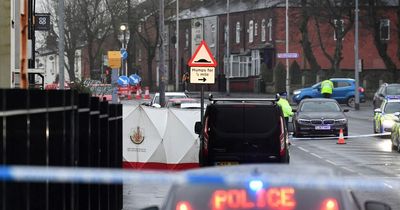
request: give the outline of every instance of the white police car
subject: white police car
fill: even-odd
[[[380,108],[375,109],[374,112],[374,121],[373,125],[374,129],[374,133],[383,133],[385,132],[385,128],[392,128],[392,127],[395,123],[395,122],[399,120],[400,108],[400,96],[387,96],[382,103]]]

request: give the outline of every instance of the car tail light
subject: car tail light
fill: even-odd
[[[182,201],[178,202],[176,206],[176,210],[192,210],[192,208],[189,202],[185,201]]]
[[[284,130],[284,124],[283,120],[284,121],[282,117],[280,117],[280,132],[281,130],[280,134],[279,139],[280,137],[280,154],[281,156],[285,155],[285,142],[284,135],[285,137],[284,133],[285,135]]]
[[[365,91],[366,90],[362,87],[359,87],[358,89],[360,93],[364,93]]]
[[[204,120],[205,126],[204,124],[204,129],[203,133],[204,137],[203,142],[203,149],[205,150],[203,150],[205,154],[208,154],[208,148],[209,132],[209,127],[208,122],[209,118],[207,116]]]
[[[339,206],[337,200],[333,198],[327,198],[329,199],[325,199],[322,204],[321,209],[322,210],[339,210]]]

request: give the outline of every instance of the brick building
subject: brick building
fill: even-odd
[[[230,85],[232,91],[254,91],[260,79],[261,66],[266,66],[270,70],[279,62],[284,63],[286,62],[276,57],[277,53],[285,52],[285,6],[280,0],[272,1],[251,1],[231,0],[230,13],[230,46],[231,60]],[[225,70],[227,63],[225,58],[226,50],[226,1],[212,1],[205,6],[180,10],[180,37],[179,42],[180,62],[179,79],[184,72],[189,70],[187,63],[196,48],[202,39],[206,40],[218,63],[216,70],[216,84],[209,86],[209,90],[224,91],[226,87],[225,83],[227,75]],[[363,61],[363,77],[368,77],[368,72],[372,72],[369,77],[382,75],[386,68],[374,44],[372,33],[360,22],[360,57]],[[388,55],[392,58],[396,66],[400,67],[400,62],[396,55],[398,46],[396,3],[390,3],[385,7],[380,9],[385,10],[385,15],[380,20],[380,30],[381,41],[386,43]],[[290,63],[297,62],[303,71],[311,68],[303,55],[303,49],[301,45],[301,35],[298,25],[298,17],[301,11],[299,7],[291,6],[289,14],[290,20],[290,30],[289,34],[290,52],[297,52],[300,56],[296,59],[291,59]],[[175,83],[175,44],[171,42],[176,30],[174,17],[166,21],[164,49],[165,49],[165,60],[169,89],[172,90]],[[342,60],[339,68],[347,72],[347,75],[354,75],[354,26],[343,38]],[[313,47],[313,52],[322,70],[331,69],[331,64],[319,45],[317,33],[311,20],[309,24],[309,37]],[[321,25],[322,41],[327,52],[332,53],[335,48],[335,31],[326,25]],[[139,45],[136,54],[136,60],[141,67],[144,79],[148,76],[144,57],[146,49]],[[158,56],[153,62],[153,79],[158,82],[157,65]]]

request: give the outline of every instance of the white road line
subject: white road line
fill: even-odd
[[[322,159],[322,157],[314,153],[309,153],[312,155],[318,158]]]
[[[303,148],[304,147],[298,147],[299,149],[305,152],[310,152],[308,150]]]
[[[355,173],[355,171],[349,168],[345,167],[340,167],[343,169],[350,172]]]
[[[390,185],[386,183],[384,183],[384,185],[391,189],[393,189],[393,186]]]
[[[334,165],[337,166],[338,164],[332,161],[326,159],[325,161]]]

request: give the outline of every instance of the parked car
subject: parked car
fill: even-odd
[[[165,92],[165,100],[167,103],[169,99],[178,98],[188,98],[188,97],[185,92]],[[161,108],[160,101],[160,93],[156,92],[154,96],[149,104],[147,104],[147,105],[159,108],[160,106]]]
[[[400,118],[398,118],[400,111],[400,96],[387,96],[383,101],[380,107],[374,110],[374,121],[373,123],[374,133],[384,133],[386,128],[390,128],[396,123],[394,122]]]
[[[166,107],[170,107],[184,109],[199,109],[201,108],[201,104],[199,99],[189,98],[171,98],[173,99],[169,99],[166,104]],[[205,102],[204,104],[204,108],[206,108],[207,104]]]
[[[375,109],[379,108],[387,96],[392,95],[396,95],[400,96],[400,84],[398,83],[393,83],[391,84],[385,83],[380,86],[380,87],[375,93],[373,98],[373,102],[374,108]]]
[[[106,101],[112,101],[112,93],[113,89],[111,85],[107,84],[96,84],[91,86],[90,87],[90,88],[92,96],[98,97],[101,101],[105,100]]]
[[[346,104],[351,107],[355,107],[355,80],[350,78],[332,78],[331,81],[333,82],[334,86],[333,92],[331,98],[336,99],[339,103]],[[310,87],[300,89],[293,91],[293,96],[292,100],[298,104],[302,100],[308,98],[323,98],[321,91],[321,82],[319,82]],[[364,88],[359,87],[360,102],[365,102]]]
[[[295,114],[293,119],[294,125],[294,136],[299,137],[306,135],[339,135],[340,129],[342,129],[345,136],[349,135],[348,134],[348,122],[347,118],[344,113],[349,111],[346,109],[342,109],[336,100],[332,99],[321,98],[317,99],[305,99],[301,101],[297,109],[295,109]]]
[[[289,163],[290,157],[288,147],[288,133],[281,108],[277,104],[277,99],[245,99],[232,98],[228,99],[210,99],[211,103],[207,106],[204,118],[204,125],[197,121],[195,125],[195,132],[201,136],[200,142],[199,161],[201,166],[226,165],[232,165],[248,163],[280,162],[285,163]]]

